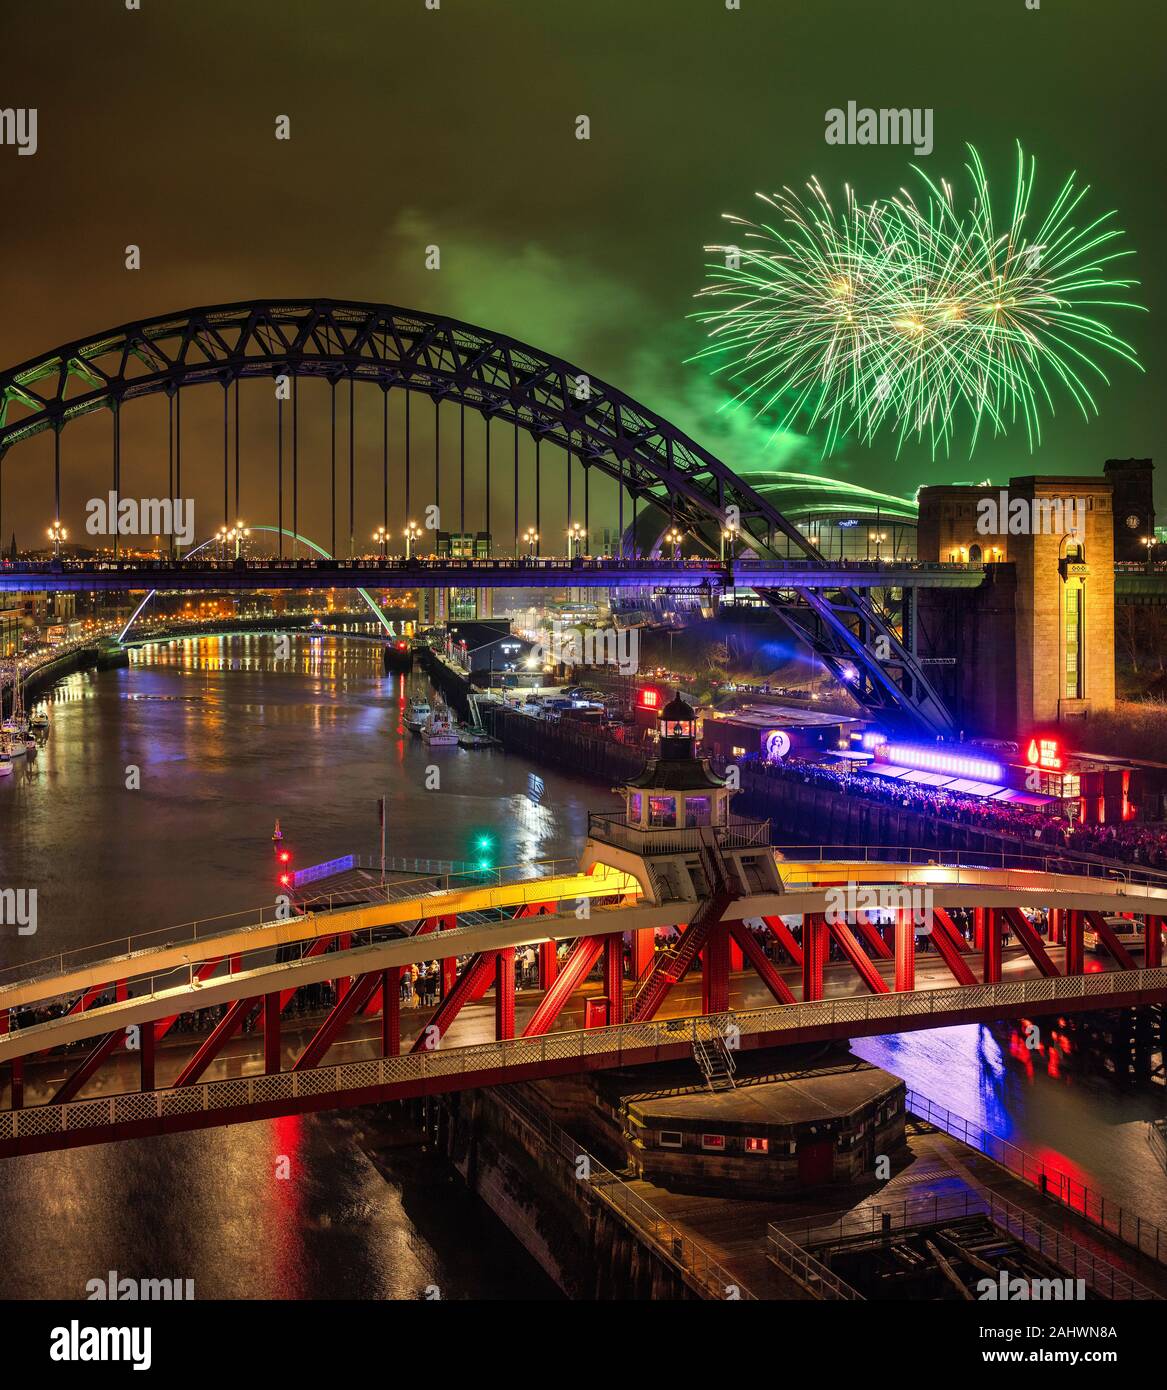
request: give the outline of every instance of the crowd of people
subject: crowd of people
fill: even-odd
[[[915,783],[791,759],[782,763],[750,762],[750,775],[774,782],[796,780],[809,785],[826,785],[846,795],[882,802],[940,819],[1007,836],[1057,851],[1064,850],[1116,859],[1133,864],[1167,870],[1167,829],[1138,822],[1102,824],[1071,823],[1063,816],[1029,804],[975,797]]]

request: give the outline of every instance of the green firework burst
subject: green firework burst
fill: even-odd
[[[1114,333],[1102,316],[1114,310],[1142,308],[1124,295],[1137,281],[1117,275],[1113,263],[1130,256],[1110,212],[1080,226],[1074,220],[1088,192],[1070,176],[1043,217],[1031,211],[1036,169],[1018,145],[1016,177],[1008,220],[996,221],[988,180],[976,150],[969,146],[970,202],[962,212],[947,181],[935,182],[918,169],[922,188],[863,205],[849,187],[837,208],[815,180],[802,198],[789,190],[759,197],[777,216],[755,222],[727,214],[727,221],[743,230],[742,244],[705,248],[721,258],[709,264],[695,317],[708,327],[709,341],[696,356],[735,385],[734,405],[780,416],[778,430],[805,422],[824,430],[824,456],[850,436],[869,444],[881,431],[895,437],[897,453],[907,439],[927,440],[933,453],[947,452],[960,429],[968,428],[970,455],[987,425],[996,436],[1023,424],[1031,451],[1040,442],[1042,419],[1065,394],[1088,416],[1098,410],[1092,387],[1109,380],[1103,364],[1111,354],[1140,367],[1134,347]]]

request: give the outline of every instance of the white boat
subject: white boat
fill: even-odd
[[[28,753],[28,741],[25,735],[8,727],[10,721],[5,721],[4,725],[0,727],[0,742],[9,758],[14,760],[19,757],[26,757]],[[35,750],[35,740],[31,740],[32,744]]]
[[[458,737],[453,726],[448,708],[443,704],[437,703],[433,708],[422,730],[422,738],[429,746],[457,746]]]
[[[417,733],[421,733],[425,727],[431,713],[428,701],[422,697],[414,697],[410,701],[405,719],[406,727]]]
[[[0,746],[0,777],[8,776],[12,774],[13,770],[13,762],[12,757],[6,745]]]
[[[50,721],[47,711],[43,709],[39,709],[32,714],[29,720],[29,726],[31,731],[35,733],[48,733],[50,726]]]

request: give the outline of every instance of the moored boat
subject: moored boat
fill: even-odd
[[[422,697],[415,697],[410,700],[404,722],[408,728],[417,733],[422,732],[430,716],[431,710],[428,701]]]
[[[444,704],[436,702],[422,730],[422,738],[429,746],[457,746],[458,738],[451,720],[450,712]]]

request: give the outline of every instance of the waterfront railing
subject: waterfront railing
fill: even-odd
[[[782,1223],[769,1227],[770,1235],[785,1238],[808,1252],[832,1244],[926,1227],[979,1215],[986,1216],[997,1227],[1047,1259],[1104,1298],[1122,1301],[1155,1299],[1159,1296],[1099,1253],[1088,1249],[1031,1213],[990,1190],[977,1187],[961,1193],[918,1197],[891,1204],[867,1204],[848,1211]]]
[[[680,1267],[708,1298],[732,1301],[756,1301],[756,1296],[689,1233],[673,1223],[615,1172],[608,1168],[552,1119],[527,1102],[513,1087],[499,1087],[493,1094],[550,1149],[565,1161],[574,1177],[585,1182],[590,1193],[620,1214],[635,1233],[646,1238],[673,1264]]]
[[[914,1115],[988,1157],[1011,1173],[1036,1187],[1042,1195],[1160,1264],[1167,1265],[1167,1234],[1156,1224],[1128,1211],[1113,1200],[1080,1182],[1050,1163],[1033,1157],[1017,1146],[969,1120],[935,1103],[918,1092],[909,1090],[906,1096],[906,1106]]]

